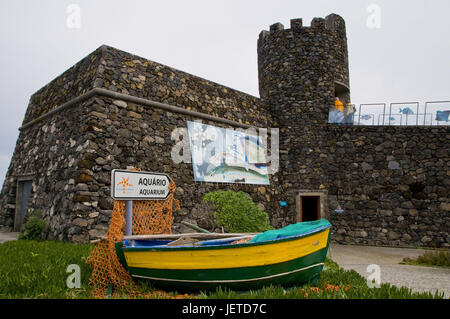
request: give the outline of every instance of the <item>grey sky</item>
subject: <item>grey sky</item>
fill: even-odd
[[[350,73],[352,101],[356,103],[450,100],[450,36],[450,1],[446,0],[380,0],[366,1],[362,0],[268,1],[262,0],[190,1],[44,0],[0,0],[0,111],[5,122],[0,127],[0,184],[3,182],[30,96],[40,88],[101,45],[106,44],[149,59],[254,95],[258,95],[256,42],[259,32],[277,21],[288,27],[291,18],[302,18],[307,26],[313,17],[324,17],[331,13],[338,13],[346,20],[349,49]],[[81,29],[67,28],[67,6],[73,3],[81,7]],[[369,29],[366,23],[370,13],[366,10],[372,2],[381,8],[381,29]]]

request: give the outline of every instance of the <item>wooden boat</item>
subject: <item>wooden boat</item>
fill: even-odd
[[[257,289],[267,285],[273,285],[294,286],[316,281],[323,267],[328,248],[331,230],[331,226],[327,220],[323,219],[319,221],[294,224],[279,230],[265,232],[257,235],[251,234],[200,234],[137,236],[124,237],[123,241],[116,244],[116,251],[120,261],[134,278],[141,278],[150,280],[154,286],[165,288],[205,290],[214,289],[219,286],[237,290]],[[243,239],[253,237],[250,242],[240,243],[235,243],[238,239]],[[289,227],[295,231],[289,231]],[[185,242],[180,244],[184,238]]]

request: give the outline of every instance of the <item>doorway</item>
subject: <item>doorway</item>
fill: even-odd
[[[300,196],[300,222],[312,221],[317,220],[321,218],[320,197],[321,196]]]
[[[28,208],[28,203],[31,195],[32,189],[32,180],[19,180],[17,184],[16,197],[16,207],[14,225],[14,231],[19,232],[23,224]]]

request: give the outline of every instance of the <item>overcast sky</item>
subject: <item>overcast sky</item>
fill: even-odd
[[[371,1],[359,0],[284,0],[228,0],[224,1],[206,0],[163,1],[73,0],[0,0],[0,112],[5,121],[0,127],[0,183],[2,184],[13,152],[30,96],[36,91],[101,45],[106,44],[259,97],[256,46],[259,32],[280,21],[287,29],[291,18],[303,18],[304,25],[309,25],[312,17],[324,17],[331,13],[338,13],[346,20],[349,55],[351,95],[353,103],[365,103],[443,100],[450,100],[450,0],[375,0]],[[80,25],[77,29],[76,8],[80,9]]]

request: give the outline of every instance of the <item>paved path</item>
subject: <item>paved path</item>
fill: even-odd
[[[368,265],[372,264],[376,264],[380,266],[381,283],[387,282],[399,287],[404,286],[410,288],[416,292],[423,292],[428,291],[433,293],[437,290],[444,293],[445,298],[450,298],[450,269],[438,267],[429,267],[406,265],[399,264],[405,257],[416,258],[427,250],[420,249],[398,248],[364,246],[346,245],[331,244],[329,255],[340,267],[348,270],[353,269],[366,278],[373,273],[373,271],[367,272]]]
[[[8,241],[13,240],[17,240],[19,232],[8,232],[0,231],[0,244],[5,242]]]

